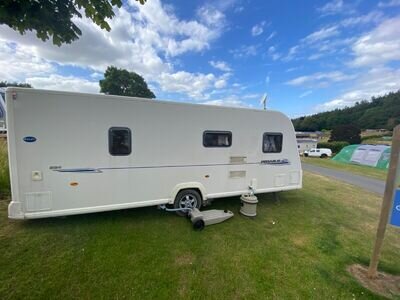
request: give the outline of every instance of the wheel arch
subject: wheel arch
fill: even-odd
[[[185,183],[181,183],[176,185],[173,189],[170,196],[169,200],[169,204],[173,204],[175,199],[177,195],[180,191],[188,189],[192,189],[197,190],[200,194],[202,198],[203,201],[207,200],[206,191],[205,187],[201,183],[197,182],[189,182]]]

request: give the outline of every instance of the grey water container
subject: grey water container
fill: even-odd
[[[257,206],[258,200],[256,196],[252,194],[243,194],[240,199],[241,199],[241,206],[240,213],[245,216],[251,217],[255,217],[257,214]]]

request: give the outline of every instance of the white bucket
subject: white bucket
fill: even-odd
[[[247,194],[243,194],[240,199],[241,199],[241,206],[240,213],[245,216],[251,217],[255,217],[257,214],[256,209],[257,211],[257,206],[258,200],[256,196],[255,195]]]

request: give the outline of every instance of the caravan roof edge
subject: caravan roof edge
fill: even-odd
[[[126,101],[138,101],[151,103],[158,104],[174,104],[194,106],[222,109],[244,110],[257,112],[264,113],[275,113],[280,114],[288,118],[290,118],[280,111],[274,110],[265,110],[252,108],[240,107],[223,106],[197,103],[179,102],[171,100],[164,100],[135,97],[122,96],[114,95],[107,95],[103,94],[75,92],[40,89],[30,88],[12,87],[8,87],[5,92],[20,92],[39,93],[43,93],[57,95],[82,95],[92,97],[96,97],[109,98],[111,97]]]

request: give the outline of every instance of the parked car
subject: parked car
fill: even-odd
[[[315,148],[305,151],[304,152],[304,156],[307,157],[318,157],[323,158],[330,157],[332,156],[332,152],[331,149],[327,148]]]

